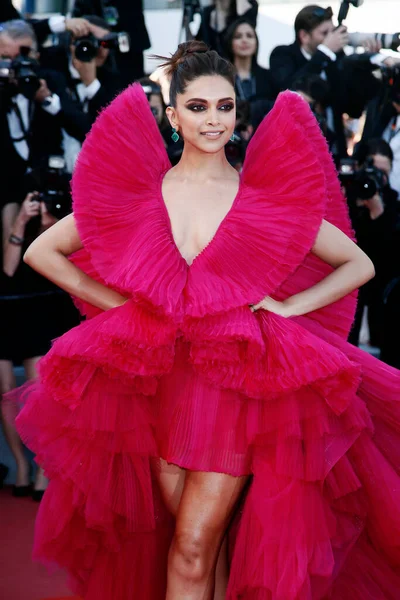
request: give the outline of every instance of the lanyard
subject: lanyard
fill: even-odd
[[[236,76],[236,80],[235,82],[239,98],[243,100],[249,100],[250,98],[254,98],[256,95],[256,84],[255,77],[251,76],[249,80],[245,80],[251,82],[251,93],[249,97],[246,97],[246,95],[243,89],[242,82],[239,76],[237,74]]]

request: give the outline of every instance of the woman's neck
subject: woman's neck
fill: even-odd
[[[186,178],[193,181],[196,180],[204,181],[208,179],[220,179],[224,177],[233,170],[227,159],[223,147],[219,153],[208,153],[200,151],[196,148],[186,143],[179,163],[172,169],[179,178]]]
[[[250,78],[251,74],[252,66],[252,56],[244,57],[240,57],[236,56],[234,60],[234,65],[236,69],[238,75],[240,79],[245,79]]]

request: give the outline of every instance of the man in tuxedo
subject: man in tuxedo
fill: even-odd
[[[3,202],[18,201],[23,191],[18,187],[28,168],[42,166],[44,162],[51,154],[62,154],[60,121],[47,99],[51,96],[46,77],[47,72],[39,68],[37,74],[37,78],[33,77],[33,85],[26,87],[15,80],[5,80],[0,92],[0,145],[3,172],[2,181],[3,185],[2,190]],[[0,56],[13,60],[21,55],[21,48],[25,49],[25,55],[32,59],[37,58],[37,41],[32,27],[23,20],[13,20],[2,24],[0,31]]]
[[[291,88],[298,79],[317,75],[326,80],[329,86],[329,104],[326,115],[329,127],[335,132],[334,154],[339,158],[347,157],[347,150],[342,117],[343,113],[347,113],[352,117],[359,118],[367,102],[376,92],[378,83],[371,73],[387,58],[376,53],[357,54],[347,57],[343,50],[348,43],[348,35],[346,27],[342,26],[335,28],[332,19],[333,13],[331,8],[325,9],[316,5],[310,5],[303,8],[298,14],[295,20],[295,41],[292,45],[275,47],[270,58],[270,68],[277,85],[281,90]]]
[[[119,53],[116,57],[117,66],[121,76],[123,87],[126,87],[134,81],[144,76],[143,55],[143,50],[150,48],[150,42],[144,19],[142,0],[76,0],[72,14],[75,17],[81,17],[85,15],[96,15],[110,21],[116,21],[112,28],[116,31],[126,31],[130,37],[130,51],[126,53]]]
[[[77,58],[75,53],[77,38],[73,37],[58,45],[43,49],[41,53],[41,65],[50,71],[49,83],[53,92],[51,100],[55,111],[60,115],[63,137],[63,144],[68,172],[72,172],[75,161],[85,137],[96,119],[100,110],[106,106],[118,93],[122,87],[120,76],[118,71],[113,63],[113,57],[108,48],[98,47],[96,56],[89,61],[82,61]],[[101,17],[89,16],[85,20],[89,26],[90,34],[100,40],[110,33],[106,23]]]

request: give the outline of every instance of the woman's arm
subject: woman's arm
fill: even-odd
[[[26,226],[31,219],[39,214],[39,203],[33,201],[35,197],[34,193],[28,194],[21,206],[17,203],[9,203],[5,205],[2,211],[3,249],[3,271],[8,277],[13,277],[21,261],[22,255],[22,247],[24,243],[25,233]]]
[[[29,247],[24,256],[24,261],[41,274],[72,295],[98,308],[105,310],[119,306],[128,300],[120,294],[95,281],[70,262],[67,257],[83,247],[75,223],[73,215],[69,215],[55,224],[35,240]]]
[[[323,220],[315,243],[311,252],[335,269],[332,273],[313,286],[280,302],[268,297],[258,304],[253,306],[252,311],[262,308],[286,317],[300,316],[319,309],[331,304],[355,290],[373,277],[375,272],[373,264],[366,254],[342,232],[338,228]]]

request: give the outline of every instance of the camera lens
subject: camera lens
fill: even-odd
[[[87,39],[82,39],[78,40],[75,44],[75,57],[82,62],[89,62],[93,60],[97,55],[98,43],[94,40],[86,38]]]

